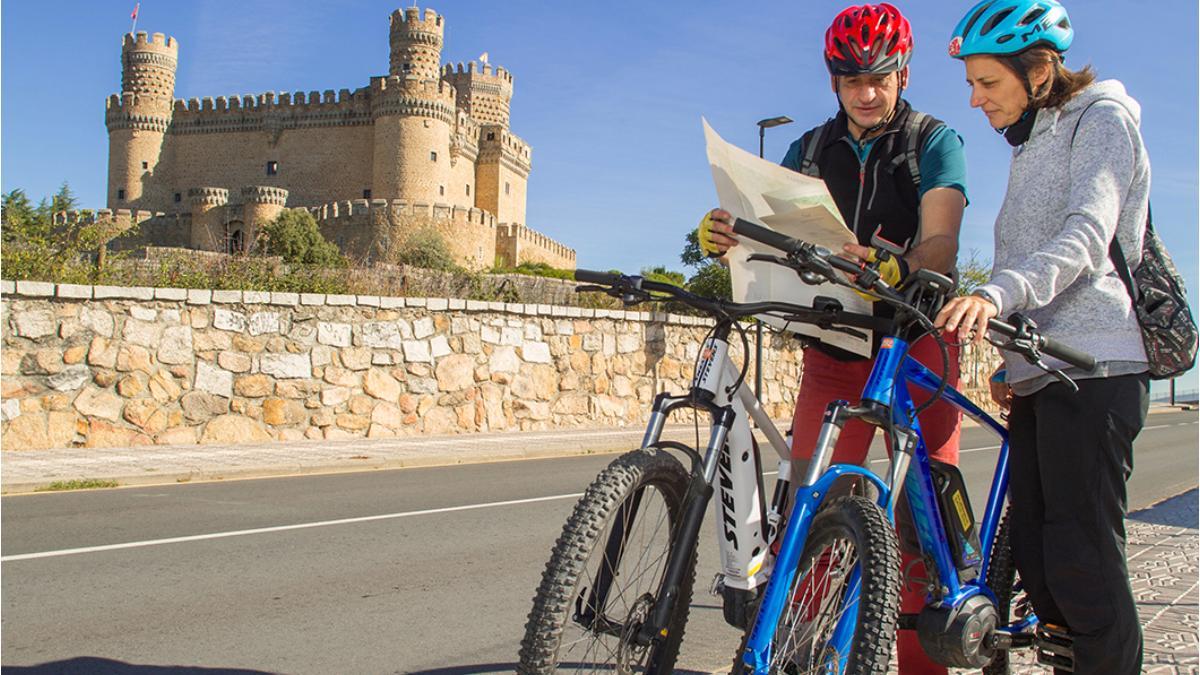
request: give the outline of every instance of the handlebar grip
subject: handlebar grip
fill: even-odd
[[[1093,370],[1096,362],[1093,356],[1050,338],[1043,336],[1041,349],[1044,353],[1085,371]]]
[[[608,272],[604,272],[582,269],[575,269],[574,274],[575,280],[584,283],[608,286],[613,286],[617,284],[621,278],[621,275]]]
[[[733,232],[787,253],[793,252],[801,243],[800,241],[751,222],[739,218],[732,224]]]
[[[1064,344],[1054,339],[1039,334],[1038,338],[1039,344],[1038,349],[1047,355],[1056,358],[1084,371],[1092,371],[1095,366],[1095,358],[1091,355]],[[1009,338],[1016,337],[1017,329],[1012,325],[992,318],[989,322],[989,329]]]

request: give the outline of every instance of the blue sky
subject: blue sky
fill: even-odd
[[[757,150],[757,119],[788,114],[797,123],[768,131],[766,156],[778,160],[794,138],[836,111],[820,52],[824,30],[844,1],[815,0],[756,3],[700,2],[594,3],[514,1],[502,3],[447,0],[431,6],[447,18],[444,62],[468,61],[487,51],[493,64],[506,66],[516,76],[511,128],[533,146],[527,224],[576,249],[580,267],[634,269],[661,264],[676,268],[685,234],[715,201],[699,124],[703,114],[728,141]],[[66,179],[86,207],[104,206],[107,152],[103,99],[120,88],[120,37],[129,30],[133,1],[92,0],[84,2],[5,2],[0,9],[1,131],[0,190],[22,188],[35,198],[51,193]],[[299,90],[357,88],[388,69],[388,15],[399,4],[372,0],[313,3],[277,0],[142,1],[138,29],[172,35],[181,43],[176,98]],[[1129,1],[1077,0],[1067,5],[1078,34],[1066,63],[1076,68],[1090,62],[1102,78],[1119,78],[1142,106],[1142,130],[1152,161],[1155,222],[1184,274],[1196,307],[1198,232],[1197,2],[1166,0],[1152,5],[1156,20],[1141,20]],[[913,24],[917,47],[907,99],[956,128],[966,141],[971,203],[964,220],[962,247],[991,258],[993,220],[1005,191],[1010,148],[969,105],[961,64],[945,55],[949,33],[971,2],[897,2]],[[1194,374],[1180,387],[1195,388]]]

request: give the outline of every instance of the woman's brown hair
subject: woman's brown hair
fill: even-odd
[[[1060,55],[1050,47],[1037,46],[1011,56],[1000,57],[1000,61],[1030,87],[1028,73],[1036,67],[1047,64],[1051,67],[1050,77],[1037,92],[1030,91],[1030,109],[1059,107],[1071,99],[1079,92],[1094,82],[1095,74],[1089,65],[1077,71],[1072,71],[1064,66]]]

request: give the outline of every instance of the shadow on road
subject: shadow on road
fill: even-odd
[[[1193,489],[1186,492],[1158,503],[1152,507],[1129,514],[1128,519],[1145,523],[1178,527],[1200,528],[1200,511],[1198,511],[1198,489]]]
[[[269,671],[235,668],[131,664],[115,660],[96,657],[78,657],[69,659],[29,666],[0,666],[0,673],[16,675],[197,675],[269,675]]]
[[[481,664],[440,668],[417,671],[410,671],[408,675],[475,675],[491,673],[512,673],[516,671],[518,663],[492,663],[490,664]],[[676,669],[672,672],[676,675],[709,675],[705,672]],[[584,664],[559,663],[557,667],[562,668],[578,667]]]

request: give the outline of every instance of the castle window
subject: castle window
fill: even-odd
[[[466,195],[470,197],[471,191],[471,189],[469,184],[465,186]]]
[[[179,203],[182,201],[182,197],[181,193],[177,192],[173,194],[173,198],[175,203]]]
[[[507,181],[504,188],[505,194],[505,195],[509,195],[510,193],[510,185]]]
[[[266,164],[266,175],[277,175],[278,171],[278,161],[268,161]]]
[[[431,151],[430,154],[430,160],[434,162],[438,161],[437,160],[437,152],[435,151]]]
[[[410,63],[403,63],[402,66],[403,72],[408,73],[412,71],[412,64]]]
[[[140,164],[142,165],[142,169],[144,170],[148,169],[148,162],[144,161]]]
[[[490,131],[487,135],[487,140],[491,141],[496,139],[495,138],[495,133]]]
[[[439,195],[444,197],[445,193],[445,186],[440,184],[439,189]]]
[[[371,190],[369,189],[364,189],[362,192],[362,198],[365,199],[371,199]]]
[[[125,190],[123,189],[118,189],[117,194],[117,199],[120,200],[125,200]]]

